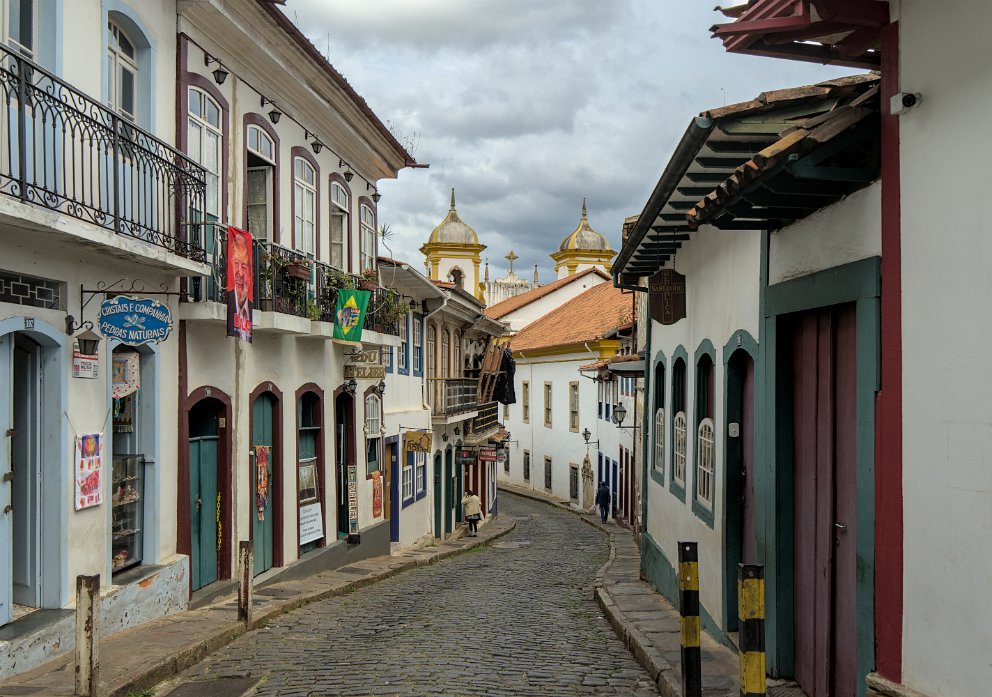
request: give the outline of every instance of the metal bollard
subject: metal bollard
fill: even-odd
[[[681,630],[681,651],[682,693],[683,697],[701,697],[702,692],[701,677],[699,584],[697,542],[679,542],[679,575]]]
[[[252,619],[253,589],[253,541],[241,541],[239,545],[238,570],[239,574],[238,597],[238,620],[244,623],[247,629],[251,629]]]
[[[738,573],[738,601],[740,625],[740,697],[757,697],[766,695],[766,676],[765,637],[764,570],[762,565],[751,565],[739,564]]]
[[[99,634],[98,630],[100,574],[93,576],[77,576],[76,593],[75,677],[75,689],[74,694],[78,697],[98,697],[99,665]]]

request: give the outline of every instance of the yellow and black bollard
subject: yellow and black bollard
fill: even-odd
[[[739,564],[738,585],[738,601],[740,625],[740,697],[757,697],[766,695],[765,618],[764,590],[764,570],[762,565],[751,565]]]
[[[679,576],[681,627],[682,697],[701,697],[700,611],[699,592],[698,557],[697,542],[679,542]]]

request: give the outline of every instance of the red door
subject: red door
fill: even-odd
[[[795,677],[810,697],[852,697],[856,694],[855,661],[856,633],[855,599],[856,563],[855,531],[856,473],[855,408],[856,330],[854,305],[847,305],[798,315],[791,325],[792,385],[794,432],[794,591]]]

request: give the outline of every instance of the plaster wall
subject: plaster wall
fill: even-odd
[[[518,331],[589,289],[608,281],[595,274],[590,274],[580,279],[566,284],[542,297],[527,304],[500,318],[500,321],[508,325],[514,332]]]
[[[670,563],[677,564],[679,541],[698,541],[700,577],[700,600],[706,611],[718,624],[722,622],[724,601],[725,451],[725,359],[723,348],[738,330],[745,330],[755,337],[759,336],[759,289],[760,233],[751,231],[729,233],[703,227],[680,249],[674,260],[674,269],[686,275],[687,317],[672,325],[653,324],[647,370],[651,371],[650,392],[643,398],[653,412],[655,383],[653,369],[655,357],[661,352],[665,357],[666,446],[664,467],[649,475],[647,481],[647,516],[643,526],[659,545]],[[707,338],[714,345],[714,423],[715,427],[713,528],[693,511],[692,502],[695,490],[696,437],[695,431],[696,382],[695,351]],[[686,350],[686,408],[688,419],[685,495],[684,502],[669,489],[671,449],[671,407],[673,355],[680,346]],[[655,460],[653,438],[649,438],[645,465],[651,471]]]
[[[992,529],[992,412],[989,408],[992,380],[985,353],[992,340],[992,319],[987,306],[992,293],[992,226],[988,214],[988,192],[982,174],[992,155],[992,144],[984,129],[992,99],[992,77],[983,33],[992,22],[992,5],[981,0],[959,0],[950,4],[902,0],[900,19],[900,85],[904,91],[922,93],[922,103],[900,116],[903,397],[903,516],[904,520],[903,683],[931,697],[975,697],[988,694],[992,673],[987,647],[992,644],[992,559],[988,552]]]
[[[881,181],[876,182],[796,223],[769,234],[769,284],[772,285],[848,263],[881,255]]]
[[[402,470],[405,459],[403,448],[403,435],[411,429],[431,430],[431,416],[423,401],[423,378],[387,373],[387,391],[383,400],[386,434],[399,434],[398,449],[397,489],[399,497],[400,538],[398,542],[400,547],[408,547],[425,535],[433,532],[433,512],[432,503],[433,483],[430,456],[427,456],[427,468],[425,480],[426,491],[423,496],[404,506],[402,494]],[[416,469],[414,469],[414,490],[416,498]]]

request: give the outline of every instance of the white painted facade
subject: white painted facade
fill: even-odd
[[[672,268],[686,276],[686,318],[666,327],[642,315],[644,322],[652,321],[649,343],[650,354],[645,369],[650,378],[650,393],[643,396],[651,429],[644,461],[648,471],[646,490],[647,508],[643,528],[658,545],[671,565],[678,565],[678,541],[695,541],[699,544],[700,602],[709,616],[719,623],[724,611],[725,446],[727,432],[725,383],[727,358],[723,349],[741,330],[756,339],[759,332],[759,295],[760,233],[747,231],[728,233],[703,226],[677,253]],[[708,340],[714,349],[713,364],[714,479],[710,521],[703,519],[693,504],[697,485],[696,380],[696,352]],[[672,487],[673,369],[677,354],[685,358],[685,407],[687,426],[684,486],[677,495]],[[664,463],[657,460],[655,451],[656,364],[660,359],[665,365]]]
[[[931,697],[977,697],[988,694],[992,671],[986,647],[992,644],[992,560],[987,543],[992,534],[992,419],[989,407],[992,378],[982,354],[992,337],[988,300],[992,295],[989,264],[992,259],[992,233],[983,178],[992,150],[983,125],[992,102],[992,78],[984,34],[992,19],[992,6],[980,0],[936,4],[915,0],[892,3],[894,16],[899,21],[900,89],[924,96],[920,104],[900,116],[901,198],[904,587],[902,683]]]
[[[534,321],[589,289],[609,280],[595,273],[591,273],[578,277],[573,275],[574,280],[568,282],[548,293],[500,317],[500,321],[508,325],[512,332],[519,331]]]

